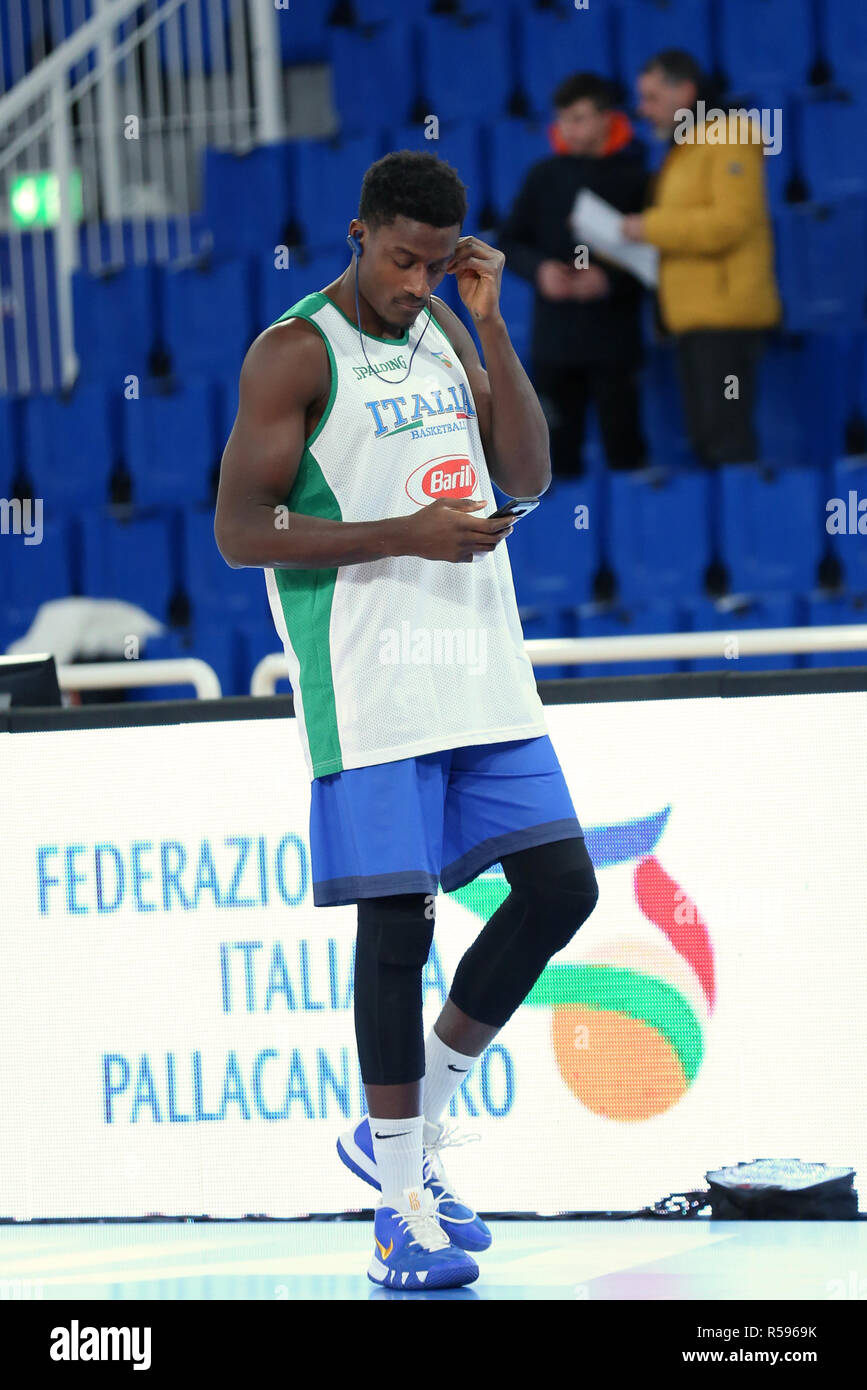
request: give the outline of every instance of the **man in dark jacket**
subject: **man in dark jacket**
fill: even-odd
[[[641,430],[637,372],[643,358],[640,320],[642,287],[633,276],[601,260],[577,269],[576,242],[569,220],[578,191],[587,188],[625,214],[643,209],[647,179],[643,147],[633,137],[628,118],[616,110],[610,84],[593,73],[579,73],[565,80],[553,94],[557,118],[551,133],[556,153],[533,165],[498,236],[498,245],[506,255],[506,268],[535,285],[531,375],[549,424],[553,476],[576,477],[584,472],[582,452],[587,404],[595,404],[607,464],[614,470],[645,467],[646,444]]]

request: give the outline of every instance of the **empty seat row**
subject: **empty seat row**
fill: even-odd
[[[515,527],[508,545],[518,599],[527,606],[557,607],[590,599],[603,562],[615,572],[618,596],[625,601],[668,600],[702,596],[711,562],[722,563],[729,593],[792,593],[812,590],[822,579],[820,567],[829,555],[843,581],[853,592],[867,588],[867,464],[862,460],[840,460],[830,473],[796,468],[767,471],[744,465],[730,465],[709,476],[693,472],[672,473],[665,477],[649,475],[614,475],[574,481],[555,480],[546,504]]]
[[[600,0],[582,10],[565,1],[559,5],[495,4],[493,0],[464,0],[449,6],[429,0],[405,0],[399,9],[405,20],[421,24],[429,51],[438,31],[444,35],[444,62],[463,28],[460,15],[442,13],[450,8],[500,23],[510,31],[512,76],[532,89],[547,79],[578,67],[609,71],[630,82],[651,53],[670,47],[687,48],[708,66],[724,71],[731,83],[742,85],[786,79],[793,83],[808,81],[819,58],[836,79],[854,76],[867,69],[867,14],[854,0],[823,0],[815,11],[809,0],[727,0],[724,6],[712,7],[708,0]],[[278,8],[282,63],[333,62],[343,41],[394,21],[396,11],[389,0],[344,0],[338,4]],[[435,67],[439,54],[431,53],[431,66]]]
[[[711,562],[723,564],[728,593],[790,596],[825,586],[826,564],[833,562],[840,585],[852,593],[867,591],[867,463],[862,460],[840,460],[830,475],[807,469],[787,469],[772,473],[746,466],[727,466],[711,477],[695,473],[620,475],[554,482],[541,508],[517,524],[507,545],[518,599],[523,609],[545,613],[591,601],[598,593],[598,576],[605,568],[613,574],[616,597],[625,603],[674,602],[704,598]],[[5,537],[0,564],[5,607],[25,630],[41,603],[72,593],[133,601],[161,621],[246,618],[268,612],[263,570],[230,568],[217,550],[213,529],[213,507],[135,513],[124,520],[95,508],[69,524],[41,512],[39,544],[29,544],[25,536]]]
[[[198,505],[214,499],[221,456],[237,413],[239,371],[244,351],[239,344],[237,357],[218,374],[188,369],[173,380],[135,379],[132,371],[119,375],[116,364],[102,363],[102,375],[80,381],[68,396],[0,397],[0,495],[9,496],[23,478],[48,504],[52,516],[76,512],[111,500],[139,505]],[[867,333],[861,330],[799,336],[773,335],[759,367],[757,423],[762,459],[770,465],[828,468],[837,457],[867,452]],[[643,422],[653,463],[684,470],[692,466],[672,350],[649,345],[640,378]],[[340,252],[282,273],[283,295],[274,298],[266,321],[272,321],[313,283],[327,283],[339,270]],[[519,355],[526,357],[532,300],[526,283],[505,274],[502,295],[504,313]],[[603,475],[606,469],[592,411],[585,455],[590,472]],[[459,308],[452,276],[441,287],[452,294],[452,307]],[[146,360],[148,355],[143,338],[138,346]]]
[[[344,237],[319,251],[284,247],[217,260],[206,268],[130,267],[111,276],[95,277],[76,271],[73,282],[76,341],[82,346],[82,379],[95,380],[112,372],[121,384],[131,377],[141,382],[155,370],[155,351],[167,352],[169,367],[177,373],[238,371],[251,340],[303,295],[336,279],[350,263]],[[867,320],[867,196],[853,195],[828,204],[805,204],[788,207],[776,217],[777,271],[784,307],[783,329],[793,333],[858,332]],[[518,349],[525,353],[533,287],[505,270],[510,326]],[[445,275],[436,293],[460,309],[455,278]]]
[[[389,113],[376,106],[377,120],[362,134],[354,123],[332,139],[281,142],[257,148],[244,155],[209,149],[203,157],[204,203],[202,221],[211,233],[216,254],[227,255],[245,251],[271,251],[280,244],[298,242],[313,247],[343,244],[348,224],[357,207],[357,192],[366,168],[387,151],[407,148],[433,152],[456,167],[468,190],[467,232],[491,231],[507,215],[529,166],[553,153],[546,120],[511,117],[498,121],[437,116],[437,124],[388,122]],[[795,205],[825,206],[867,191],[867,154],[850,136],[867,118],[867,94],[860,89],[831,89],[792,101],[773,92],[760,94],[761,105],[768,107],[763,134],[769,151],[764,162],[769,202],[775,217],[785,220]],[[658,154],[651,143],[650,159]]]

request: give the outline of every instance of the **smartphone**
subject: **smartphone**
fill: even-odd
[[[494,519],[507,518],[513,520],[519,519],[532,511],[539,505],[540,499],[532,497],[512,498],[487,519]]]

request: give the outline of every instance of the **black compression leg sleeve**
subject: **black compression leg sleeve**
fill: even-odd
[[[511,891],[459,962],[449,997],[471,1019],[501,1028],[532,989],[553,954],[564,948],[593,910],[598,899],[598,884],[583,837],[572,837],[503,856],[501,860]]]
[[[425,1072],[425,1058],[422,1005],[422,970],[428,958],[434,931],[432,896],[416,893],[358,899],[358,924],[355,953],[354,1012],[359,1063],[364,1083],[376,1085],[407,1084],[421,1079]]]

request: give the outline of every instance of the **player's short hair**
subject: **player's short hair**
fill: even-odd
[[[615,92],[612,84],[604,78],[593,72],[578,72],[563,80],[554,91],[552,98],[554,109],[561,110],[580,100],[590,100],[599,112],[612,110],[616,104]]]
[[[368,167],[362,182],[358,217],[373,227],[391,223],[400,216],[439,228],[463,223],[467,213],[466,187],[452,166],[433,153],[404,150],[389,153]]]
[[[700,92],[703,86],[704,75],[701,67],[697,60],[687,51],[678,49],[667,49],[659,52],[649,59],[641,69],[641,75],[657,70],[661,71],[669,84],[675,84],[685,81],[692,81]]]

